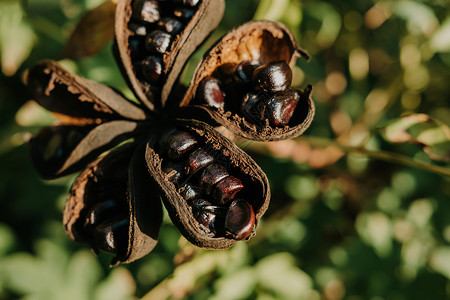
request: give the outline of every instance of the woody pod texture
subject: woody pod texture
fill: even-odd
[[[42,129],[29,143],[33,165],[43,178],[50,179],[80,172],[72,186],[65,205],[63,221],[66,232],[73,240],[87,245],[96,253],[103,250],[115,254],[111,265],[131,262],[149,253],[156,245],[163,215],[162,204],[166,208],[172,221],[186,239],[196,246],[209,249],[227,249],[239,240],[247,240],[255,235],[260,219],[269,206],[270,190],[266,175],[251,157],[215,129],[220,125],[235,135],[258,141],[276,141],[298,136],[306,130],[314,117],[314,106],[311,98],[312,86],[302,90],[291,87],[292,69],[298,58],[308,59],[307,53],[298,46],[293,35],[283,24],[269,21],[253,21],[242,25],[227,33],[210,48],[199,63],[188,86],[182,86],[179,77],[188,59],[220,22],[225,6],[224,0],[122,0],[116,5],[114,55],[123,75],[140,103],[131,102],[112,88],[72,74],[53,61],[41,61],[27,72],[26,83],[35,101],[56,115],[60,123]]]

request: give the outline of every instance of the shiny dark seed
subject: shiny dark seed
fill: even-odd
[[[148,51],[152,53],[159,54],[163,54],[169,49],[171,41],[171,35],[167,33],[160,30],[154,30],[154,31],[148,34],[145,41],[145,46]]]
[[[145,37],[147,34],[147,30],[145,26],[144,25],[133,22],[131,22],[128,24],[128,28],[134,33],[134,36],[143,37]]]
[[[200,209],[200,210],[194,212],[194,217],[199,223],[207,228],[212,232],[215,234],[216,233],[215,226],[216,215],[212,211]]]
[[[154,0],[135,0],[133,7],[133,17],[138,21],[143,21],[149,23],[153,23],[157,22],[160,18],[160,14],[158,1]]]
[[[192,200],[190,204],[192,208],[192,209],[194,212],[198,210],[205,208],[203,207],[207,207],[211,206],[211,203],[209,201],[199,198]]]
[[[280,61],[267,64],[259,67],[254,71],[253,78],[253,85],[256,90],[262,90],[271,93],[275,93],[284,90],[290,86],[292,81],[292,72],[288,64],[284,61]]]
[[[174,2],[178,4],[182,4],[186,6],[195,7],[199,2],[199,0],[175,0]]]
[[[200,102],[218,108],[224,108],[225,94],[221,87],[221,82],[217,78],[211,77],[207,77],[201,81],[197,90],[197,96]]]
[[[182,175],[183,170],[183,166],[180,164],[169,161],[165,167],[164,166],[162,170],[165,174],[166,173],[167,178],[170,182],[177,183],[179,182]]]
[[[248,121],[249,121],[258,125],[265,126],[264,119],[265,101],[270,98],[264,92],[256,93],[250,92],[245,95],[241,106],[241,110]]]
[[[119,220],[115,220],[105,223],[99,225],[95,227],[94,232],[94,238],[97,245],[99,249],[112,253],[116,253],[118,249],[124,249],[128,242],[128,226],[129,222],[128,219],[121,219]]]
[[[200,185],[203,191],[204,191],[208,194],[210,194],[214,185],[215,185],[221,180],[229,175],[227,171],[223,166],[217,164],[213,164],[205,168],[200,178]]]
[[[268,101],[266,113],[269,119],[274,125],[279,126],[283,126],[288,124],[294,112],[298,102],[300,98],[299,93],[294,89],[289,89],[277,93]]]
[[[141,58],[145,56],[146,49],[145,48],[145,39],[141,37],[136,36],[134,37],[130,37],[129,40],[129,47],[131,51],[131,55],[134,60],[140,59]]]
[[[183,188],[180,194],[183,198],[185,201],[190,202],[199,197],[199,196],[201,192],[200,188],[198,187],[187,184],[186,184],[181,188]]]
[[[173,36],[179,33],[180,33],[183,28],[183,24],[179,21],[175,19],[171,18],[164,18],[158,22],[158,27]]]
[[[174,16],[182,20],[182,21],[186,21],[192,18],[196,11],[195,9],[184,7],[180,8],[178,8],[174,10]]]
[[[214,199],[220,204],[224,204],[233,199],[238,192],[243,189],[243,185],[241,181],[233,176],[228,176],[223,179],[217,183],[218,184],[214,187],[212,195]]]
[[[90,226],[97,225],[111,218],[120,213],[116,201],[111,199],[107,199],[109,200],[99,202],[91,208],[87,214],[86,219],[86,226]]]
[[[233,78],[236,83],[249,83],[252,79],[254,70],[260,66],[262,65],[258,62],[260,61],[250,60],[252,61],[244,61],[238,64],[233,74]]]
[[[168,146],[167,151],[169,159],[173,159],[172,160],[180,158],[184,154],[193,149],[197,144],[197,140],[190,134],[186,132],[180,131],[176,131],[169,136],[167,141]]]
[[[239,240],[245,239],[250,236],[251,233],[255,224],[255,215],[252,206],[248,202],[244,200],[236,199],[230,205],[225,217],[225,232],[227,237]]]
[[[142,73],[149,83],[157,83],[161,77],[163,70],[163,66],[162,59],[158,57],[154,56],[150,56],[143,60],[141,64],[142,68]]]
[[[185,169],[187,175],[188,174],[193,174],[197,172],[199,170],[212,164],[214,160],[214,157],[210,154],[204,150],[200,148],[191,153],[188,158]]]

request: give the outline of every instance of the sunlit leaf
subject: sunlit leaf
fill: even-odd
[[[108,0],[85,14],[79,21],[67,43],[61,55],[61,58],[71,58],[73,59],[92,56],[98,53],[114,36],[114,21],[116,2],[115,0]]]
[[[23,12],[18,1],[11,2],[7,1],[0,1],[0,46],[1,70],[6,76],[10,76],[14,75],[23,62],[27,58],[31,51],[35,41],[35,35],[33,30],[29,24],[24,18]]]
[[[413,143],[421,145],[429,157],[435,160],[450,161],[450,128],[446,125],[438,121],[431,118],[425,114],[414,114],[402,117],[391,122],[382,130],[383,137],[388,141],[392,143]]]
[[[430,40],[430,45],[431,49],[437,52],[450,52],[450,18],[447,18],[441,26],[433,35]]]

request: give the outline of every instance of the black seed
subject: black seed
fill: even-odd
[[[177,159],[192,149],[197,144],[197,140],[190,134],[182,131],[178,131],[171,134],[168,138],[167,146],[168,145],[167,151],[169,159],[173,160]]]
[[[157,83],[161,77],[163,70],[162,59],[158,57],[154,56],[150,56],[143,60],[141,64],[142,68],[142,73],[149,83]]]
[[[250,92],[245,95],[241,106],[241,110],[248,121],[260,126],[265,126],[264,119],[265,101],[269,99],[265,93],[266,92],[253,93],[255,92]]]
[[[214,189],[212,194],[215,201],[219,204],[224,204],[233,199],[238,192],[244,188],[244,187],[241,181],[233,176],[228,176],[223,179],[217,183]]]
[[[288,64],[284,61],[280,61],[267,64],[259,67],[254,71],[253,78],[253,85],[256,90],[262,90],[271,93],[275,93],[284,90],[290,86],[292,81],[292,72]]]
[[[288,124],[294,112],[298,102],[300,98],[299,93],[294,89],[289,89],[277,93],[268,101],[266,113],[271,123],[277,126],[283,126]]]
[[[193,174],[197,172],[199,170],[212,164],[214,160],[214,157],[203,149],[197,149],[189,155],[185,168],[186,174]]]
[[[226,215],[225,220],[225,228],[226,236],[237,240],[241,240],[249,237],[252,231],[255,224],[255,215],[252,206],[248,202],[244,200],[236,199],[231,203]]]
[[[180,7],[182,8],[175,9],[174,12],[174,16],[182,20],[183,21],[187,21],[192,18],[196,11],[195,9],[184,7]]]
[[[216,78],[212,77],[205,77],[201,82],[197,90],[197,97],[200,102],[204,103],[217,108],[223,108],[225,100],[225,94],[222,90],[221,86],[221,82]]]
[[[89,211],[86,216],[86,226],[90,226],[97,225],[108,220],[109,219],[113,218],[119,214],[120,212],[117,202],[111,199],[107,199],[109,200],[102,201],[93,206]]]
[[[254,70],[257,68],[262,65],[258,62],[260,61],[250,60],[252,61],[244,61],[238,64],[233,74],[233,78],[236,83],[250,83],[252,79]]]
[[[157,22],[160,18],[160,14],[158,1],[152,0],[135,0],[134,4],[133,5],[133,17],[138,21],[143,21],[149,23],[153,23]]]
[[[223,166],[217,164],[213,164],[209,166],[203,171],[203,172],[200,178],[200,185],[203,191],[204,191],[208,194],[210,194],[212,189],[214,186],[216,184],[221,180],[229,175],[227,171]]]
[[[128,227],[129,223],[128,219],[121,219],[119,220],[115,220],[101,224],[94,229],[94,239],[99,249],[103,250],[108,252],[115,253],[120,249],[126,249],[128,241]]]
[[[162,170],[167,176],[167,180],[171,181],[169,182],[177,183],[180,181],[182,174],[183,170],[183,166],[179,163],[176,163],[169,161],[165,167],[164,166]]]
[[[179,21],[175,19],[171,18],[164,18],[158,22],[158,27],[173,36],[181,32],[183,28],[183,24]]]
[[[147,29],[144,25],[133,22],[131,22],[128,24],[128,28],[134,33],[134,36],[143,37],[145,37],[147,34]]]
[[[199,187],[194,186],[187,184],[186,183],[183,187],[183,189],[180,193],[180,194],[184,199],[185,201],[190,202],[197,198],[200,195],[201,191]]]
[[[171,35],[167,33],[160,30],[154,30],[154,31],[147,35],[145,42],[146,49],[152,53],[159,54],[164,54],[169,48],[171,41]]]

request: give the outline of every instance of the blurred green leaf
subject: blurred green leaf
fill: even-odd
[[[391,143],[413,143],[421,145],[429,157],[435,160],[450,161],[450,128],[446,125],[432,118],[425,114],[411,114],[389,122],[381,132],[384,138]]]
[[[450,52],[450,18],[447,18],[442,24],[438,30],[434,33],[430,40],[430,47],[433,51],[438,52]]]
[[[2,1],[0,4],[0,46],[1,68],[3,74],[10,76],[14,75],[23,62],[27,59],[35,42],[35,34],[29,23],[25,20],[23,12],[18,1],[11,2],[7,1]]]

